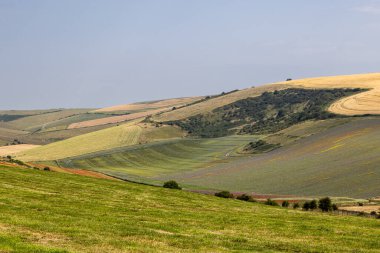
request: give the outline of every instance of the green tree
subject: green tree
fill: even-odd
[[[316,200],[312,200],[310,203],[310,209],[313,210],[317,209],[318,207],[317,201]]]
[[[307,211],[310,209],[310,202],[305,202],[303,205],[303,209]]]
[[[332,202],[330,198],[328,197],[326,197],[319,200],[319,207],[323,212],[327,212],[332,210]]]
[[[285,208],[289,207],[289,202],[288,201],[284,201],[283,203],[282,201],[282,207],[287,207]]]

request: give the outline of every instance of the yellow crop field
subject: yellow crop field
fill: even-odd
[[[380,73],[371,73],[365,74],[339,76],[323,77],[302,79],[286,82],[286,84],[308,88],[359,88],[370,89],[369,91],[363,92],[337,101],[329,107],[329,111],[339,114],[350,115],[376,114],[380,114]]]
[[[16,153],[32,149],[41,146],[39,145],[24,144],[20,144],[18,145],[13,145],[0,147],[0,156],[3,156],[12,155]]]
[[[225,95],[214,98],[192,105],[185,107],[172,111],[153,116],[153,120],[160,122],[179,120],[183,119],[202,113],[206,113],[211,111],[217,108],[234,102],[245,98],[258,96],[266,91],[271,92],[271,91],[284,89],[290,87],[285,84],[277,84],[273,85],[267,85],[256,87],[249,88],[230,93]]]
[[[167,107],[179,106],[188,104],[203,98],[204,97],[186,97],[184,98],[177,98],[164,100],[148,102],[144,103],[137,103],[121,105],[103,108],[93,111],[95,112],[103,112],[124,111],[132,111],[149,110]]]
[[[161,140],[163,139],[178,138],[183,137],[183,131],[176,127],[168,126],[155,127],[157,126],[147,123],[140,123],[141,119],[121,125],[85,134],[61,141],[42,146],[29,151],[17,153],[17,158],[26,161],[41,161],[61,159],[69,157],[76,156],[119,147],[128,146]]]

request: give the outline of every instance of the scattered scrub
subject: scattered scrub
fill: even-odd
[[[279,206],[279,204],[278,203],[274,201],[269,198],[270,199],[265,200],[267,201],[263,203],[266,205],[275,206]]]

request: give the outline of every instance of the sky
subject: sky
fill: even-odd
[[[380,72],[380,0],[321,0],[315,1],[293,0],[86,0],[0,0],[0,109],[89,108],[93,108],[166,98],[214,94],[292,78],[375,72]]]

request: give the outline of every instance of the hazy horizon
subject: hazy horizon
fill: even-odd
[[[380,72],[379,64],[380,54],[378,47],[380,43],[380,0],[341,0],[308,2],[299,0],[281,1],[216,0],[200,1],[169,0],[153,1],[144,0],[136,1],[28,1],[0,0],[0,87],[4,94],[0,102],[0,109],[93,108],[176,97],[183,97],[214,94],[293,78]]]

